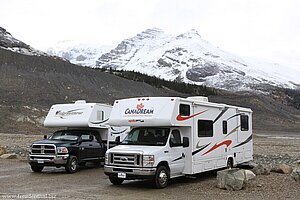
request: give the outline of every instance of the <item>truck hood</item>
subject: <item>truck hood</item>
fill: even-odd
[[[117,146],[112,148],[107,151],[109,153],[120,153],[118,152],[127,153],[137,153],[147,155],[152,155],[156,153],[154,152],[160,151],[165,147],[163,146],[149,146],[131,145],[119,145]]]
[[[46,139],[42,140],[33,142],[33,144],[53,144],[57,146],[68,146],[72,144],[76,144],[78,142],[74,141],[58,140],[53,140]]]

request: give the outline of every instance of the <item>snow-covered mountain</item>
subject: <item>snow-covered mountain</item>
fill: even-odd
[[[65,40],[66,41],[61,41],[56,44],[56,45],[52,47],[47,50],[47,53],[53,56],[58,56],[70,61],[71,63],[83,66],[94,67],[95,67],[96,63],[96,60],[103,54],[110,51],[112,48],[112,46],[106,46],[95,43],[89,42],[91,43],[79,43],[75,41]]]
[[[0,48],[6,49],[12,51],[23,54],[30,55],[48,55],[43,52],[33,48],[30,46],[19,40],[15,38],[8,32],[4,28],[0,27]]]
[[[299,87],[300,81],[300,72],[275,64],[249,59],[242,58],[222,50],[214,46],[202,38],[196,30],[192,30],[176,36],[164,33],[161,29],[153,29],[149,29],[139,34],[132,38],[124,40],[115,48],[109,52],[102,55],[97,62],[97,67],[109,68],[138,71],[149,75],[153,75],[168,80],[178,80],[186,82],[204,85],[230,90],[245,90],[261,88],[269,85],[283,87],[295,88]]]

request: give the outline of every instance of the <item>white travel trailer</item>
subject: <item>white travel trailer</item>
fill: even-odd
[[[110,149],[106,152],[104,172],[113,184],[121,184],[124,180],[133,179],[152,179],[157,188],[162,188],[167,186],[169,178],[199,173],[220,168],[231,167],[249,161],[253,159],[252,129],[252,113],[251,109],[227,105],[208,102],[207,97],[191,97],[187,98],[171,97],[147,97],[143,98],[136,98],[115,100],[109,121],[109,125],[126,126],[131,126],[131,130],[121,144],[115,147]]]
[[[84,100],[79,100],[72,104],[58,104],[52,105],[45,119],[44,124],[45,127],[65,128],[70,129],[88,129],[97,130],[100,134],[101,138],[103,142],[107,142],[109,148],[109,142],[114,142],[118,136],[123,140],[129,127],[113,127],[107,124],[109,118],[111,113],[112,107],[111,105],[95,103],[88,103]]]

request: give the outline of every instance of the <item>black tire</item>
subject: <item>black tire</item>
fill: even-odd
[[[67,163],[65,167],[65,170],[69,173],[75,173],[78,169],[78,160],[76,156],[70,156]]]
[[[117,185],[121,185],[123,183],[124,179],[116,178],[118,177],[109,176],[109,179],[112,184]]]
[[[164,188],[168,185],[169,177],[169,172],[168,168],[162,165],[157,168],[154,180],[154,186],[159,189]]]
[[[232,169],[233,167],[233,159],[232,158],[228,158],[227,163],[227,169]]]
[[[35,172],[41,172],[43,170],[44,166],[31,166],[32,171]]]

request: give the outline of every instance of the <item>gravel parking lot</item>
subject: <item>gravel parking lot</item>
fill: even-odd
[[[232,191],[222,190],[216,187],[216,173],[215,171],[198,175],[197,177],[179,178],[172,180],[167,188],[163,189],[153,189],[150,181],[126,181],[120,186],[113,186],[103,172],[103,167],[98,167],[90,165],[80,169],[76,174],[67,174],[63,168],[45,168],[42,173],[33,173],[28,165],[25,161],[20,159],[6,160],[2,159],[0,162],[0,199],[100,199],[123,199],[121,200],[131,199],[229,199],[299,199],[300,193],[300,183],[292,180],[289,175],[273,173],[269,175],[261,175],[244,189],[240,191]],[[263,137],[254,137],[254,144],[255,153],[260,155],[262,152],[266,155],[271,154],[286,154],[299,155],[300,149],[300,139],[271,139]],[[10,136],[0,134],[1,144],[5,137],[9,141]],[[33,139],[33,135],[28,138]],[[14,141],[11,137],[10,141]]]

